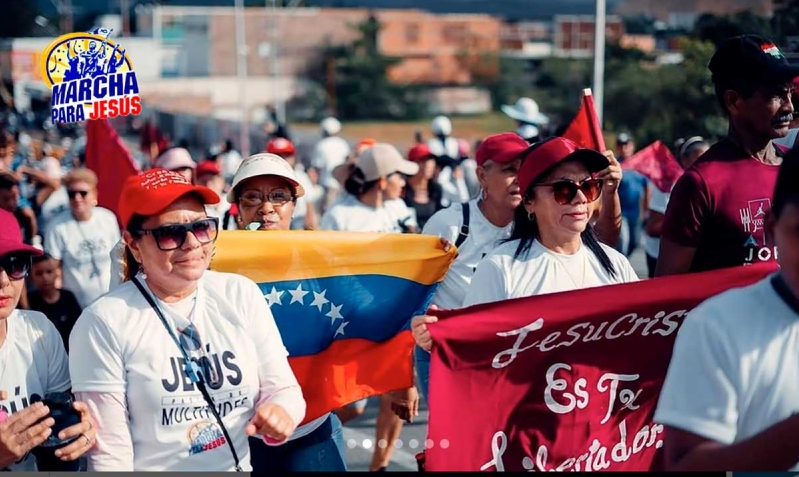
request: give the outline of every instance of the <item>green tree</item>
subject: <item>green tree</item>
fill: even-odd
[[[788,36],[794,36],[799,35],[799,0],[774,0],[775,12],[772,18],[772,29],[777,40],[784,44]]]
[[[415,119],[427,113],[422,90],[413,86],[394,84],[388,77],[389,68],[399,63],[402,59],[381,54],[378,47],[378,35],[381,27],[379,21],[372,15],[368,19],[353,27],[360,33],[358,37],[351,45],[337,46],[327,45],[321,52],[321,61],[307,72],[308,78],[322,85],[334,99],[335,111],[338,117],[345,120],[376,119]]]
[[[730,37],[737,36],[743,34],[757,34],[768,37],[772,37],[772,26],[770,20],[764,17],[759,16],[748,10],[731,15],[719,16],[711,14],[703,14],[697,19],[692,36],[697,39],[703,41],[708,41],[717,46]]]

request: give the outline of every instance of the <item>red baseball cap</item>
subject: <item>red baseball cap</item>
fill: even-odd
[[[0,209],[0,257],[13,253],[23,252],[38,256],[44,254],[40,249],[24,244],[20,226],[15,216],[11,213],[4,210]]]
[[[200,175],[206,174],[221,175],[221,168],[216,161],[208,160],[209,161],[204,161],[197,166],[196,170],[196,174],[199,178]]]
[[[475,159],[478,165],[483,165],[486,161],[490,160],[497,163],[503,164],[511,162],[519,158],[526,150],[530,148],[530,144],[523,138],[514,132],[507,132],[488,136],[482,141],[475,154]]]
[[[518,174],[518,180],[522,194],[526,193],[531,184],[541,175],[559,163],[569,160],[577,160],[585,164],[590,173],[598,172],[608,167],[610,163],[606,157],[595,150],[581,148],[571,140],[559,136],[534,145],[525,156]]]
[[[285,138],[281,137],[276,137],[268,142],[266,152],[279,155],[282,154],[295,154],[295,147],[291,141]]]
[[[136,214],[146,216],[157,214],[186,194],[195,193],[200,196],[204,204],[215,204],[221,202],[218,194],[206,187],[194,185],[179,174],[162,168],[154,168],[139,175],[128,178],[122,189],[118,208],[118,212],[123,228],[126,228],[131,218]]]
[[[414,145],[409,151],[408,154],[408,160],[415,162],[419,162],[424,160],[428,158],[436,158],[431,152],[429,146],[426,144],[422,143]]]

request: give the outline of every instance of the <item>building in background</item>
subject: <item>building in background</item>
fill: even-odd
[[[594,56],[595,34],[595,17],[578,15],[559,15],[554,17],[553,24],[553,52],[555,57],[572,58],[589,58]],[[608,15],[606,19],[606,43],[618,43],[624,34],[624,25],[620,17]]]

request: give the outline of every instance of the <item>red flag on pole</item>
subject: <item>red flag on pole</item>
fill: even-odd
[[[107,119],[100,120],[87,120],[86,125],[86,131],[87,139],[85,152],[86,160],[86,167],[94,171],[98,178],[98,199],[99,205],[112,211],[116,214],[120,193],[125,180],[129,177],[140,173],[140,169],[124,143]]]
[[[628,159],[622,162],[622,169],[634,170],[647,177],[660,190],[664,192],[669,192],[676,181],[683,172],[683,169],[671,152],[661,141],[657,141],[638,152]]]
[[[605,152],[606,148],[599,120],[596,111],[592,94],[590,89],[584,89],[581,105],[577,114],[563,135],[563,137],[571,140],[582,147],[596,150],[600,152]]]

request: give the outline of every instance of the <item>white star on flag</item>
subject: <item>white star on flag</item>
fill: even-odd
[[[317,306],[318,309],[321,313],[322,309],[322,306],[330,301],[325,298],[326,290],[323,290],[321,294],[316,292],[313,292],[314,296],[314,299],[310,306]]]
[[[273,285],[271,292],[264,296],[267,300],[268,304],[270,307],[274,304],[282,305],[281,297],[284,291],[278,291]]]
[[[340,334],[343,335],[345,334],[344,329],[349,323],[348,321],[343,321],[339,326],[334,336],[334,337]]]
[[[343,305],[336,306],[331,301],[331,308],[329,312],[324,316],[326,316],[331,318],[331,325],[333,325],[334,324],[336,319],[343,318],[343,317],[340,312],[340,311],[343,306]]]
[[[288,290],[292,298],[290,304],[297,302],[304,306],[304,296],[310,292],[302,290],[301,284],[299,284],[296,290]]]

